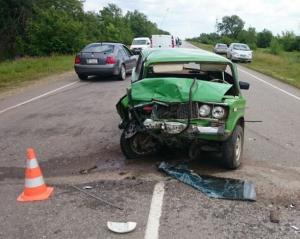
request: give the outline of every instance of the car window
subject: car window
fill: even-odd
[[[128,56],[124,49],[122,48],[121,47],[119,51],[121,55],[121,56],[127,58]]]
[[[102,53],[106,53],[108,54],[113,53],[114,49],[114,47],[115,46],[106,44],[98,43],[96,44],[91,44],[85,47],[82,51],[83,52],[93,52]]]
[[[135,40],[133,40],[132,45],[146,45],[147,44],[147,40],[143,40],[139,39],[140,40],[137,39]]]
[[[247,46],[249,45],[243,44],[234,44],[233,47],[233,49],[238,50],[242,50],[247,51],[251,49]]]
[[[132,56],[132,54],[130,50],[125,46],[123,44],[123,48],[125,52],[128,57]]]
[[[194,79],[195,78],[199,80],[212,81],[222,83],[230,83],[228,82],[224,82],[224,72],[227,70],[228,66],[223,64],[210,64],[190,62],[191,63],[178,63],[158,64],[152,65],[147,68],[146,76],[147,78],[166,77],[186,78],[190,78]],[[230,82],[232,84],[232,78]]]

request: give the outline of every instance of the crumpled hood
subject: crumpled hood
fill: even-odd
[[[193,79],[185,78],[148,78],[132,83],[131,93],[133,101],[141,101],[146,102],[154,100],[173,103],[178,102],[189,102],[189,92]],[[210,102],[214,102],[218,103],[222,102],[224,95],[232,86],[231,84],[227,84],[197,80],[195,81],[192,92],[192,101]]]

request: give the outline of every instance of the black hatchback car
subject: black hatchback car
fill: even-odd
[[[116,76],[120,80],[126,80],[126,73],[130,73],[136,64],[136,56],[124,45],[120,43],[112,43],[104,42],[102,43],[92,43],[83,48],[76,56],[75,59],[74,69],[78,76],[82,80],[87,80],[88,76],[97,75],[104,76],[102,75],[111,76]]]

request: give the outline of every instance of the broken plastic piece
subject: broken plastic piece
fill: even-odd
[[[107,222],[107,226],[112,232],[119,233],[128,233],[134,230],[135,230],[137,223],[135,222],[113,222],[109,221]]]
[[[94,187],[87,185],[82,188],[84,189],[92,189]]]
[[[214,198],[218,198],[236,200],[256,201],[256,196],[254,184],[252,182],[235,179],[221,178],[210,176],[201,176],[197,174],[192,172],[191,170],[187,169],[186,165],[181,165],[176,167],[169,164],[165,162],[161,162],[158,168],[170,176],[178,180],[195,188],[210,197]]]
[[[290,227],[297,231],[299,230],[299,228],[295,226],[292,226]]]

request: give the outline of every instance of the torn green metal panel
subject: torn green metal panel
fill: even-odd
[[[178,166],[174,166],[170,164],[165,162],[161,162],[158,169],[164,172],[170,176],[200,191],[208,196],[212,198],[228,199],[233,200],[237,200],[256,201],[256,196],[255,187],[253,183],[249,181],[243,180],[226,178],[222,178],[211,176],[201,176],[188,169],[186,165],[182,164]]]
[[[185,78],[167,78],[147,78],[132,84],[132,99],[135,101],[149,101],[154,100],[173,103],[178,102],[187,102],[189,99],[189,93],[190,89],[193,79]],[[227,84],[212,82],[207,81],[197,80],[193,88],[192,100],[195,101],[218,102],[222,102],[224,95],[232,86],[231,84]]]

